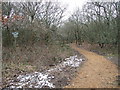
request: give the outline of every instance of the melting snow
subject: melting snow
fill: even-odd
[[[64,59],[68,61],[63,62],[63,66],[68,66],[75,67],[79,67],[80,63],[81,65],[82,59],[78,59],[77,56],[78,55],[74,56],[70,56],[70,58],[68,58]]]
[[[55,88],[55,87],[51,81],[51,79],[55,78],[54,76],[50,75],[50,72],[55,71],[59,71],[57,70],[62,71],[63,69],[64,68],[68,66],[73,67],[79,67],[80,63],[81,65],[82,59],[78,59],[77,55],[74,56],[70,56],[70,57],[65,59],[65,61],[55,67],[48,70],[45,70],[47,71],[40,73],[42,72],[36,72],[29,74],[23,75],[19,75],[17,78],[17,82],[13,82],[15,83],[11,82],[10,84],[10,88],[21,88],[25,86],[29,87],[30,88],[41,88],[45,86],[49,87],[50,88]]]
[[[21,88],[26,85],[30,87],[28,88],[33,88],[31,87],[38,88],[42,88],[43,86],[47,86],[51,88],[54,88],[54,85],[53,84],[49,82],[53,77],[48,76],[47,72],[46,74],[45,74],[38,72],[33,72],[35,73],[24,75],[19,75],[17,78],[17,79],[19,83],[16,83],[15,87],[16,85],[16,88]],[[13,87],[15,86],[11,86],[11,88]]]

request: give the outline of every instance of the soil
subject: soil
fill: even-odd
[[[56,70],[58,71],[51,71],[51,75],[55,77],[55,78],[50,81],[58,88],[61,88],[67,85],[69,85],[71,80],[75,77],[77,72],[80,67],[83,67],[81,66],[85,63],[86,59],[84,56],[77,52],[76,52],[73,54],[78,56],[77,57],[81,58],[83,61],[80,65],[79,67],[74,67],[76,68],[70,67],[69,66],[62,69],[62,71]]]
[[[75,78],[72,79],[71,83],[67,86],[64,87],[67,88],[117,88],[118,86],[117,77],[115,76],[118,76],[118,69],[117,65],[113,64],[110,60],[108,60],[102,56],[97,54],[93,52],[88,51],[84,49],[78,48],[75,44],[71,44],[71,48],[72,48],[85,56],[87,59],[86,63],[84,63],[84,64],[79,70]]]

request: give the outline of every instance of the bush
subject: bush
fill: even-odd
[[[29,43],[34,43],[36,39],[35,32],[34,31],[22,29],[22,30],[17,31],[19,32],[18,38],[15,40],[17,40],[17,44],[21,45],[24,44],[29,44],[27,43],[31,44]],[[14,42],[14,38],[11,31],[5,30],[4,29],[2,33],[4,34],[2,34],[3,46],[7,47],[8,46],[13,46]]]

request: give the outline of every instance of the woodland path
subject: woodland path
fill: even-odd
[[[108,60],[102,56],[92,52],[88,51],[84,49],[78,48],[76,44],[71,44],[71,48],[72,48],[76,51],[77,51],[82,54],[87,58],[87,60],[79,70],[76,77],[72,80],[70,85],[69,85],[64,88],[116,88],[117,86],[116,77],[118,74],[118,69],[117,65],[113,64],[110,60]]]

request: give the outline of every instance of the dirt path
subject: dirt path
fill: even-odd
[[[117,66],[110,61],[105,59],[104,57],[92,52],[90,52],[86,50],[78,48],[75,44],[72,44],[71,47],[75,50],[82,54],[88,59],[80,69],[77,74],[76,78],[73,79],[70,85],[66,86],[66,88],[115,88],[117,87],[116,78],[117,74],[118,76],[118,70]]]

